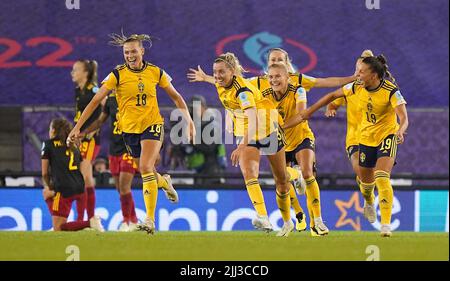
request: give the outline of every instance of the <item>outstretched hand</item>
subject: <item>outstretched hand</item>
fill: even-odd
[[[188,74],[187,72],[187,77],[189,80],[189,82],[204,82],[207,80],[207,76],[205,72],[203,71],[199,65],[197,69],[190,68]]]

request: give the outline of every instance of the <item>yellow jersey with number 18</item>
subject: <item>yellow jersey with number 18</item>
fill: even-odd
[[[170,84],[172,79],[165,71],[156,66],[144,61],[142,69],[136,70],[131,69],[125,64],[117,67],[106,77],[102,83],[109,90],[115,90],[119,111],[118,115],[121,132],[140,134],[148,127],[155,124],[162,124],[164,121],[160,113],[158,104],[156,86],[163,88],[167,88]]]

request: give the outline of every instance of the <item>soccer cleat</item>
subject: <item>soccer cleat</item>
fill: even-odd
[[[262,216],[258,215],[252,220],[252,224],[256,229],[265,231],[267,233],[272,231],[273,229],[273,228],[268,218],[268,216]]]
[[[316,230],[315,226],[311,226],[313,227],[310,227],[311,236],[314,237],[318,237],[322,235],[319,235],[317,229]]]
[[[306,217],[304,213],[300,212],[296,214],[296,230],[300,232],[303,231],[305,231],[307,227],[306,221]]]
[[[128,223],[124,222],[122,222],[122,223],[119,227],[118,231],[121,232],[129,232],[130,230],[129,231],[129,227]]]
[[[163,190],[165,193],[167,199],[172,203],[178,203],[179,199],[177,192],[173,187],[170,175],[166,174],[165,173],[162,177],[167,181],[168,187],[167,189],[163,188]]]
[[[392,235],[392,234],[391,230],[390,225],[381,225],[381,236],[384,237],[391,237]]]
[[[327,235],[329,232],[329,230],[323,222],[318,220],[319,221],[315,221],[315,227],[314,227],[318,235],[319,234],[321,236]]]
[[[139,231],[146,231],[148,235],[149,234],[153,235],[155,232],[155,225],[154,221],[147,217],[144,223],[137,224],[136,226],[136,230]]]
[[[294,225],[292,221],[292,220],[289,219],[288,221],[284,223],[282,229],[275,235],[278,237],[288,237],[291,231],[292,232],[294,229]]]
[[[95,230],[100,232],[104,232],[105,231],[103,226],[101,222],[101,220],[99,216],[94,216],[89,219],[90,227],[91,228]]]
[[[298,195],[304,195],[306,190],[306,182],[303,177],[300,166],[298,165],[296,165],[292,167],[297,170],[299,174],[299,178],[294,180],[293,179],[293,184],[296,191]]]
[[[373,204],[371,205],[366,202],[364,204],[364,216],[370,223],[374,223],[376,220],[376,213],[375,206]]]
[[[137,231],[137,224],[135,223],[130,222],[129,224],[128,222],[128,232],[132,232]]]

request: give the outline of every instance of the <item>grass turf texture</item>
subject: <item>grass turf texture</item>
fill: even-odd
[[[55,260],[64,261],[70,255],[66,253],[66,248],[70,245],[75,245],[79,247],[81,260],[172,260],[176,261],[191,260],[210,260],[223,261],[240,260],[244,261],[273,260],[288,260],[292,261],[305,260],[366,260],[370,253],[366,254],[366,248],[370,245],[376,245],[380,249],[380,261],[393,260],[449,260],[449,233],[429,233],[395,232],[391,238],[381,238],[378,232],[341,232],[335,231],[324,237],[311,237],[309,232],[293,233],[287,238],[276,237],[274,232],[267,234],[255,231],[241,232],[157,232],[153,237],[141,232],[127,233],[112,232],[100,233],[93,231],[82,231],[80,232],[0,232],[0,260]]]

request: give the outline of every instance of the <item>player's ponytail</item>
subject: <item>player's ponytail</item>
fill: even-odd
[[[372,57],[374,56],[373,52],[369,49],[365,49],[367,50],[364,50],[359,58],[362,59],[363,59],[367,57]]]
[[[288,52],[281,48],[273,48],[269,50],[267,54],[267,61],[269,65],[270,63],[270,56],[273,51],[279,51],[283,53],[285,57],[285,59],[284,63],[285,63],[289,73],[295,73],[295,70],[293,66],[290,58]]]
[[[54,129],[55,135],[55,139],[61,141],[64,145],[66,144],[66,140],[69,134],[73,127],[72,125],[67,119],[63,118],[56,118],[51,121],[51,128]]]
[[[379,54],[381,55],[375,56],[367,57],[363,59],[363,63],[369,65],[369,68],[378,75],[379,79],[388,79],[398,87],[398,86],[395,79],[391,73],[390,73],[386,58],[383,54]]]
[[[88,60],[86,66],[87,66],[88,78],[88,84],[92,84],[96,86],[98,85],[98,63],[94,60]]]
[[[383,54],[382,54],[378,56],[377,55],[377,59],[383,64],[385,73],[385,77],[391,81],[392,83],[398,87],[396,80],[393,76],[389,70],[389,68],[387,64],[387,60]]]
[[[122,29],[121,34],[113,33],[108,36],[112,39],[109,42],[110,45],[121,47],[126,43],[135,41],[139,42],[142,47],[144,47],[143,43],[146,42],[150,45],[148,47],[149,49],[152,45],[154,39],[159,39],[159,38],[145,34],[133,34],[129,36],[124,35],[123,31]]]
[[[224,62],[227,67],[233,71],[234,75],[238,76],[242,76],[244,72],[247,72],[242,66],[237,58],[234,53],[228,52],[226,53],[221,55],[215,59],[214,63],[220,62]]]

